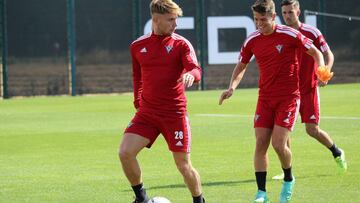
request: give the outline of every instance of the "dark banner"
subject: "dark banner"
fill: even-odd
[[[78,94],[95,93],[107,93],[131,91],[131,62],[128,47],[137,35],[133,32],[139,28],[141,34],[152,31],[149,10],[150,0],[75,0],[75,19],[77,70],[77,86],[76,90]],[[12,0],[7,3],[9,70],[9,88],[10,96],[25,95],[46,95],[68,94],[69,80],[67,57],[67,36],[66,1],[31,0],[33,1]],[[250,8],[254,1],[222,0],[204,0],[204,5],[200,5],[198,0],[178,0],[177,3],[183,8],[184,16],[178,19],[178,27],[177,32],[187,38],[197,48],[198,34],[196,28],[196,17],[199,6],[203,6],[205,13],[204,19],[205,24],[204,83],[206,89],[226,88],[233,67],[238,57],[240,47],[247,35],[255,30],[252,13]],[[335,55],[335,66],[336,76],[333,82],[359,82],[359,72],[358,67],[360,55],[360,21],[343,18],[320,16],[304,16],[304,10],[332,13],[354,16],[360,16],[360,11],[355,0],[348,1],[326,0],[318,1],[305,0],[300,1],[302,13],[301,20],[318,27],[322,31]],[[257,83],[257,72],[256,67],[249,70],[246,78],[242,83],[242,87],[255,87]],[[280,1],[274,1],[277,5],[277,23],[282,23],[280,5]],[[135,2],[139,3],[135,9]],[[140,21],[135,21],[137,16]]]

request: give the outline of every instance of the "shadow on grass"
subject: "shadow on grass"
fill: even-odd
[[[205,187],[219,186],[223,186],[228,185],[226,186],[238,185],[244,183],[248,183],[255,182],[255,180],[253,179],[248,179],[250,180],[232,181],[224,181],[212,182],[208,182],[202,183],[202,186]],[[150,190],[161,189],[178,188],[186,188],[185,184],[173,184],[169,185],[163,185],[150,187],[146,187],[146,190]],[[128,189],[127,190],[123,190],[124,192],[127,191],[132,191]]]
[[[254,183],[256,182],[255,179],[250,179],[246,180],[230,181],[226,181],[208,182],[202,183],[203,188],[204,187],[221,186],[230,186],[237,185],[245,183]],[[174,188],[186,188],[185,184],[171,184],[169,185],[163,185],[150,187],[146,187],[146,190],[165,189]],[[333,175],[325,174],[318,174],[320,175],[300,176],[296,176],[297,179],[304,179],[318,177],[328,177]],[[266,181],[283,181],[281,180],[275,180],[269,179]],[[133,191],[130,189],[125,189],[127,190],[123,190],[124,192]]]

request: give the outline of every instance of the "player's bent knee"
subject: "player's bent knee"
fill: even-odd
[[[128,155],[123,151],[120,149],[119,150],[118,155],[120,160],[125,160]]]
[[[319,132],[319,128],[316,126],[312,126],[310,127],[306,127],[306,131],[309,136],[316,138],[318,136]]]
[[[182,175],[183,173],[184,177],[185,175],[191,173],[192,169],[192,166],[188,163],[184,161],[185,162],[179,162],[181,163],[177,162],[176,164],[177,168]]]
[[[121,160],[123,161],[131,159],[135,157],[135,155],[134,155],[129,151],[125,149],[121,148],[120,147],[118,154],[118,155],[120,159]]]
[[[267,151],[267,147],[263,147],[256,145],[255,152],[257,154],[262,155],[266,155]]]
[[[285,150],[285,145],[281,144],[283,143],[272,142],[272,145],[275,151],[279,154],[279,153],[283,153]]]

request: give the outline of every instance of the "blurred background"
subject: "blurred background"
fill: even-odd
[[[9,97],[18,96],[81,94],[118,93],[132,91],[131,59],[129,52],[129,46],[133,40],[142,35],[150,29],[148,23],[150,19],[149,8],[150,0],[78,0],[1,0],[1,37],[2,65],[1,95]],[[206,90],[227,88],[229,80],[241,46],[244,40],[254,29],[250,7],[254,1],[223,0],[175,0],[183,9],[184,15],[179,21],[179,26],[176,32],[185,37],[191,42],[196,50],[204,72],[202,84],[192,88]],[[355,18],[348,18],[347,16],[360,17],[360,6],[356,0],[341,1],[335,0],[301,0],[302,20],[317,26],[322,32],[335,55],[335,63],[333,69],[336,75],[330,83],[349,83],[360,82],[360,21]],[[253,61],[249,67],[240,87],[257,87],[258,71]],[[304,10],[340,15],[336,17],[324,15],[311,15],[304,17]],[[284,22],[281,19],[280,0],[274,0],[277,5],[278,23]],[[75,86],[71,83],[72,79],[76,81]],[[75,71],[71,75],[71,67]]]

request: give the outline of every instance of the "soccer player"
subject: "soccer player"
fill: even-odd
[[[150,9],[152,20],[152,33],[140,37],[131,44],[130,49],[132,60],[134,95],[134,105],[137,111],[134,117],[125,130],[119,150],[119,156],[123,170],[133,189],[136,197],[134,203],[147,203],[149,199],[144,188],[143,183],[140,166],[136,158],[139,152],[146,147],[150,148],[160,133],[164,136],[169,149],[172,153],[177,168],[183,177],[185,183],[191,193],[194,203],[204,203],[199,173],[192,167],[190,156],[191,142],[192,138],[189,121],[187,114],[186,105],[185,88],[192,86],[194,82],[198,82],[201,77],[201,69],[197,61],[195,52],[189,41],[183,37],[175,33],[177,17],[182,15],[182,10],[176,3],[171,0],[152,0],[150,4]]]
[[[254,158],[255,175],[258,189],[254,202],[268,202],[269,200],[266,191],[266,179],[268,164],[268,155],[267,150],[271,142],[274,149],[278,156],[285,175],[280,196],[280,203],[288,202],[291,199],[295,182],[295,178],[292,174],[292,156],[291,151],[287,144],[288,135],[293,130],[300,103],[297,50],[310,54],[319,66],[324,66],[324,60],[320,51],[313,45],[311,40],[306,37],[296,30],[286,26],[278,25],[275,22],[276,15],[274,2],[271,0],[257,0],[252,6],[253,15],[257,30],[248,36],[241,49],[239,60],[234,69],[228,89],[222,93],[219,100],[220,106],[225,99],[230,98],[243,77],[244,73],[251,58],[255,56],[259,71],[259,95],[254,120],[256,144]]]
[[[301,118],[305,126],[307,134],[314,138],[319,142],[330,150],[335,160],[340,171],[344,173],[347,169],[347,165],[344,151],[336,146],[334,142],[328,134],[328,133],[319,128],[320,114],[320,105],[319,101],[320,95],[319,96],[318,86],[324,86],[328,83],[317,80],[316,71],[318,66],[311,57],[299,51],[298,56],[300,66],[299,73],[299,78],[301,98],[300,111]],[[283,0],[281,4],[282,16],[287,26],[289,26],[301,32],[305,36],[312,40],[314,45],[321,51],[324,57],[325,63],[331,71],[334,62],[334,58],[333,54],[321,32],[317,28],[300,22],[299,17],[301,12],[300,9],[300,5],[298,0]]]

